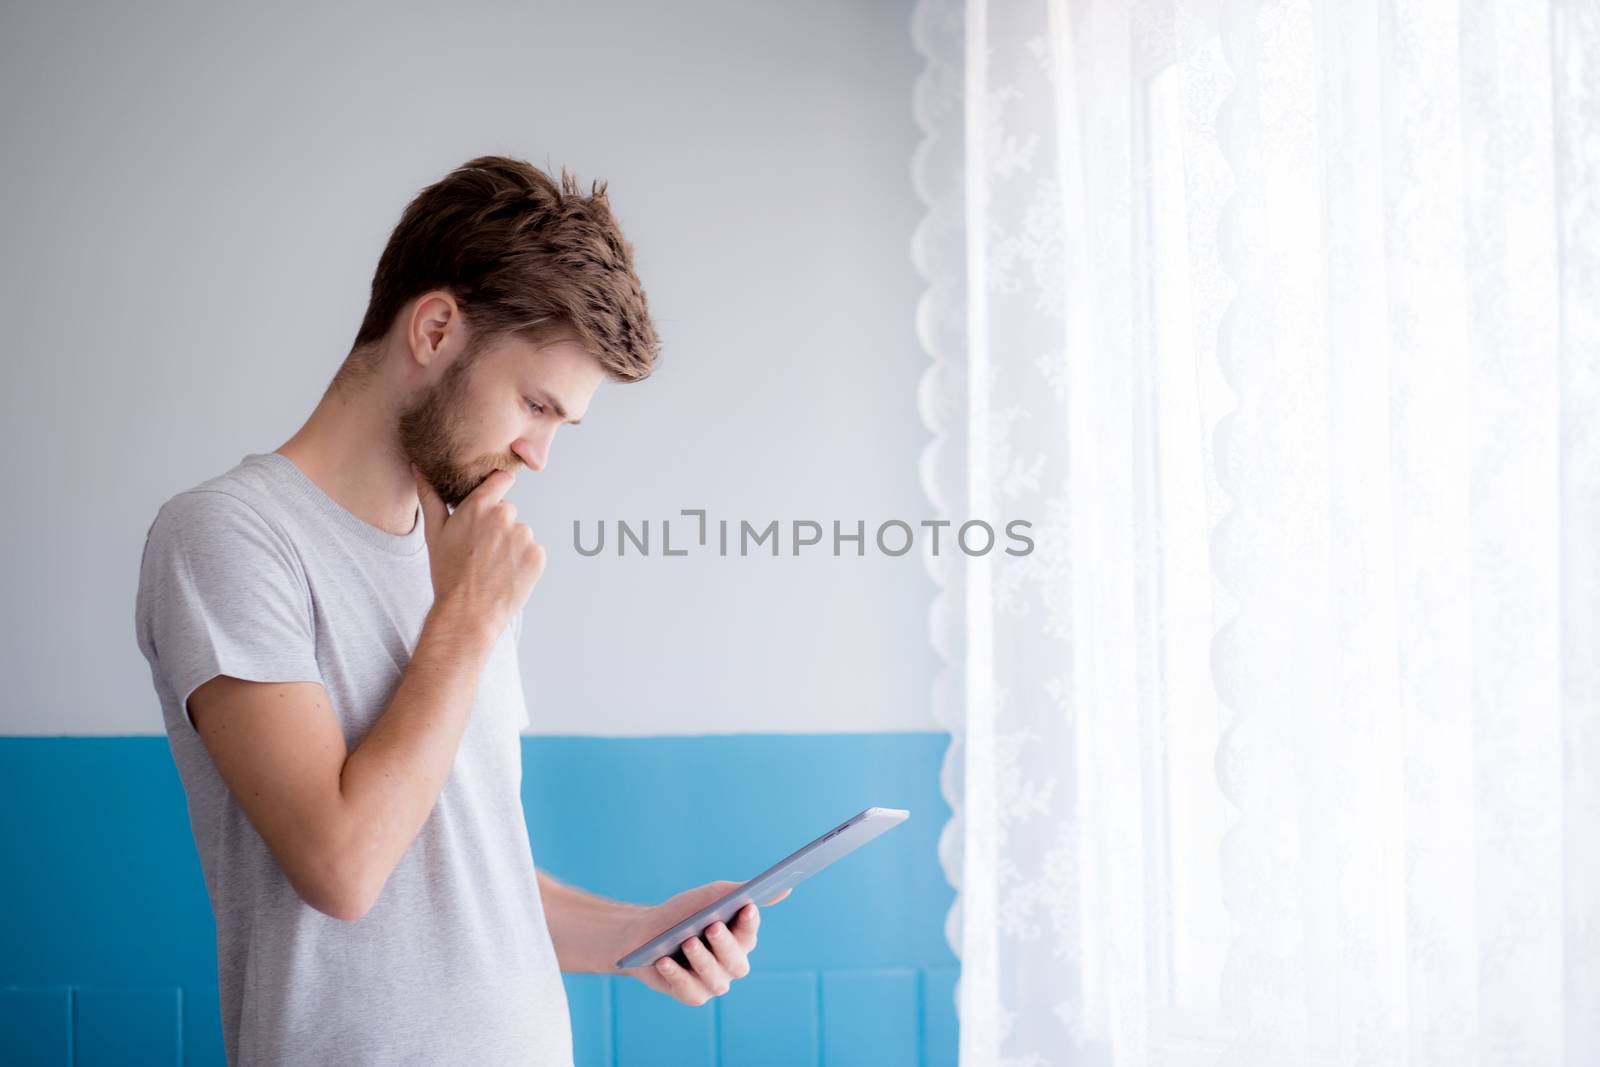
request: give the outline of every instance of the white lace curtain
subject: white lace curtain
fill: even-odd
[[[1591,0],[920,1],[912,30],[927,63],[914,102],[925,133],[914,172],[927,208],[913,254],[928,283],[917,326],[932,360],[920,396],[931,433],[922,475],[933,503],[954,518],[1031,519],[1037,548],[1030,556],[934,557],[933,637],[946,663],[935,698],[954,735],[944,781],[954,812],[941,852],[957,897],[947,932],[960,958],[961,1064],[1600,1065],[1600,5]]]

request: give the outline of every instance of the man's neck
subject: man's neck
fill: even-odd
[[[410,533],[419,519],[415,482],[394,438],[394,419],[370,389],[353,395],[334,388],[328,391],[301,429],[275,451],[291,460],[306,476],[342,507],[367,523],[398,537]]]

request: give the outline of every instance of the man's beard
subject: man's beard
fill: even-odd
[[[466,467],[456,461],[456,439],[461,426],[460,412],[467,394],[468,372],[478,353],[467,350],[422,397],[402,410],[396,422],[396,439],[403,457],[415,464],[444,503],[454,509],[496,469],[516,464],[490,458]]]

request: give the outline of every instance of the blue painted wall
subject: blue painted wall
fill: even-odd
[[[949,814],[937,787],[947,736],[934,732],[889,734],[753,735],[620,739],[525,737],[523,797],[535,859],[550,874],[608,896],[650,902],[706,880],[747,878],[835,823],[869,805],[909,808],[908,822],[805,884],[765,913],[753,974],[703,1008],[686,1008],[630,980],[568,975],[577,1064],[939,1065],[957,1062],[953,990],[957,963],[943,939],[943,922],[953,897],[935,858],[937,837]],[[182,793],[164,736],[158,737],[0,738],[0,847],[7,869],[0,895],[0,1060],[8,1064],[224,1064],[216,990],[214,930]]]

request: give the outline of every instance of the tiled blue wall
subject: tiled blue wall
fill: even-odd
[[[913,817],[891,833],[800,886],[789,899],[765,911],[753,974],[701,1009],[685,1007],[628,979],[567,976],[578,1065],[955,1064],[954,960],[942,935],[952,896],[935,859],[936,838],[949,814],[936,785],[947,737],[936,733],[635,738],[524,738],[524,800],[536,862],[556,876],[608,896],[647,902],[714,878],[747,878],[831,825],[869,805],[909,808]],[[66,738],[0,738],[0,842],[7,868],[0,895],[0,1063],[223,1065],[216,993],[214,931],[181,789],[164,737]]]

